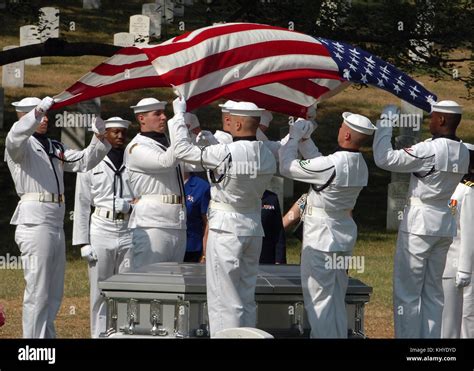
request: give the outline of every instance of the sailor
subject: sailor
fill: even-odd
[[[65,209],[63,172],[82,172],[90,170],[100,162],[110,149],[110,143],[102,138],[106,128],[100,117],[93,121],[92,126],[95,133],[88,147],[82,151],[69,150],[60,142],[51,139],[47,136],[48,122],[46,114],[55,101],[49,97],[42,99],[29,97],[14,103],[19,121],[14,123],[7,136],[5,158],[12,176],[20,200],[10,223],[16,225],[15,240],[21,252],[26,283],[23,306],[23,338],[52,338],[56,336],[54,322],[61,303],[63,294],[65,263],[65,243],[63,225]]]
[[[106,132],[104,137],[111,143],[112,148],[105,158],[94,168],[85,173],[78,174],[76,181],[74,216],[72,245],[81,245],[81,256],[87,260],[89,266],[90,298],[90,318],[91,334],[92,338],[98,338],[100,333],[106,331],[106,304],[97,284],[115,274],[128,271],[131,267],[132,234],[128,226],[128,222],[133,198],[123,160],[127,130],[130,122],[119,117],[112,117],[105,121]],[[91,206],[95,207],[94,212],[91,217]]]
[[[463,312],[465,291],[471,286],[471,279],[474,262],[474,234],[471,228],[472,222],[474,218],[474,146],[465,142],[465,146],[470,150],[470,169],[469,173],[465,175],[457,187],[450,201],[450,207],[455,214],[457,227],[457,234],[448,250],[445,268],[443,275],[443,283],[444,301],[442,325],[442,338],[460,338],[463,328],[465,333],[473,333],[472,322],[467,321],[463,321],[463,314],[468,314]],[[471,311],[471,319],[474,314]]]
[[[185,172],[184,175],[186,201],[187,219],[187,238],[186,251],[184,259],[185,262],[196,262],[205,263],[207,236],[208,231],[207,224],[207,212],[210,199],[210,186],[208,182],[194,173]]]
[[[456,136],[456,130],[461,120],[462,107],[453,101],[442,101],[432,105],[430,128],[432,138],[408,148],[394,150],[391,145],[392,127],[398,118],[399,110],[396,106],[386,106],[377,125],[378,129],[373,143],[374,159],[377,166],[385,170],[403,173],[411,173],[406,205],[399,228],[393,274],[395,337],[400,338],[440,338],[443,303],[442,277],[448,249],[456,232],[456,222],[448,203],[458,183],[468,171],[469,159],[469,151]]]
[[[347,338],[347,314],[345,306],[345,296],[348,283],[347,267],[345,263],[352,253],[357,237],[357,227],[352,217],[352,212],[360,192],[368,183],[368,168],[359,148],[370,139],[375,129],[370,120],[362,115],[344,112],[338,136],[338,149],[331,155],[323,156],[311,139],[304,140],[299,147],[305,147],[305,160],[297,160],[298,144],[305,134],[310,122],[305,120],[298,120],[290,127],[289,140],[280,148],[280,173],[284,176],[311,184],[305,209],[301,265],[301,276],[304,301],[311,329],[311,338]]]
[[[232,100],[228,100],[223,104],[219,104],[219,107],[221,107],[222,130],[215,130],[214,136],[218,143],[223,143],[227,144],[232,143],[233,139],[232,140],[232,135],[230,132],[230,127],[231,123],[229,109],[238,102]],[[210,144],[216,144],[215,142]]]
[[[124,158],[133,194],[137,201],[133,208],[129,221],[129,228],[133,230],[133,270],[148,264],[159,262],[182,262],[184,257],[186,245],[186,211],[184,201],[184,183],[180,165],[176,159],[165,134],[167,126],[164,110],[166,103],[153,98],[144,98],[132,107],[140,127],[140,133],[136,135],[126,148]]]
[[[265,236],[262,241],[262,248],[259,260],[259,264],[286,264],[286,242],[285,231],[283,227],[282,217],[280,205],[277,194],[269,190],[266,189],[262,197],[262,207],[261,218]]]
[[[190,143],[183,117],[186,107],[184,99],[177,98],[173,103],[175,115],[174,125],[170,127],[174,140],[172,144],[176,157],[181,160],[202,166],[211,171],[211,199],[208,212],[209,233],[207,243],[206,262],[207,296],[211,338],[222,329],[237,327],[256,327],[256,315],[255,290],[260,252],[262,243],[263,229],[261,223],[261,198],[276,169],[274,157],[264,144],[255,139],[261,111],[255,104],[247,102],[239,102],[229,109],[229,131],[233,138],[233,143],[212,145],[202,149]]]

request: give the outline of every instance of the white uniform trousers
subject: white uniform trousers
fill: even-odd
[[[444,301],[442,322],[441,337],[444,338],[460,338],[463,312],[463,288],[456,287],[455,282],[455,278],[443,278],[443,285]]]
[[[16,227],[15,240],[21,252],[24,275],[26,283],[23,305],[23,338],[56,338],[54,322],[60,307],[63,295],[65,264],[65,243],[63,227],[59,227],[48,225],[27,225],[23,224]]]
[[[393,295],[395,334],[395,338],[440,338],[443,306],[444,300],[442,278],[446,261],[447,252],[452,242],[452,237],[445,237],[418,235],[400,231],[398,235],[396,252],[394,260]]]
[[[107,235],[90,233],[90,242],[97,255],[98,260],[89,264],[90,302],[90,315],[91,337],[98,338],[100,333],[106,331],[106,303],[98,286],[99,281],[102,281],[118,273],[122,273],[131,270],[131,259],[132,237],[131,232],[119,232],[114,236],[108,232]]]
[[[237,236],[229,232],[209,230],[206,254],[206,275],[207,297],[210,331],[211,338],[222,329],[240,327],[256,327],[257,312],[256,314],[255,292],[262,241],[262,237],[252,236]]]
[[[336,269],[335,261],[330,267],[326,264],[333,261],[335,257],[351,256],[351,252],[323,252],[307,246],[303,248],[301,258],[301,278],[303,295],[306,311],[311,328],[310,338],[347,338],[348,331],[347,318],[347,313],[345,305],[345,297],[348,284],[348,277],[345,269]]]
[[[474,338],[474,288],[473,290],[474,284],[472,283],[464,288],[463,309],[461,335],[462,338]]]
[[[152,228],[135,228],[133,231],[133,269],[137,269],[145,265],[160,262],[183,262],[184,256],[186,249],[186,230],[182,229]]]

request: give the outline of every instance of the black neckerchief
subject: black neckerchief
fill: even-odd
[[[239,137],[233,137],[233,142],[239,141],[240,140],[255,141],[257,140],[256,136],[243,136]]]
[[[432,140],[434,140],[440,138],[445,138],[450,139],[455,141],[460,142],[460,139],[453,134],[448,134],[446,135],[433,135]]]
[[[49,152],[49,142],[48,137],[46,134],[42,134],[35,132],[34,134],[33,132],[33,137],[38,140],[43,147],[46,151],[48,154]]]
[[[164,133],[152,132],[141,132],[140,135],[147,137],[154,140],[162,145],[167,148],[169,147],[169,143],[167,138],[165,134]]]
[[[338,146],[337,145],[334,151],[334,152],[343,151],[351,152],[356,153],[360,153],[360,150],[353,149],[349,149]]]
[[[107,156],[111,161],[115,167],[116,169],[120,169],[121,165],[122,167],[123,161],[124,149],[122,148],[113,148],[108,152]]]
[[[465,184],[468,183],[474,183],[474,173],[469,173],[465,175],[464,176],[461,181],[461,183]]]

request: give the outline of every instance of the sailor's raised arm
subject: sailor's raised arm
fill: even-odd
[[[5,144],[6,150],[13,161],[17,163],[23,159],[28,139],[32,136],[43,121],[46,120],[45,115],[55,101],[50,97],[45,97],[42,101],[37,98],[25,98],[20,102],[16,102],[12,105],[16,103],[22,103],[22,109],[28,108],[28,104],[32,104],[28,111],[25,112],[21,111],[17,108],[17,115],[19,116],[19,120],[14,124],[7,135]]]
[[[399,111],[398,107],[394,106],[386,106],[382,112],[381,119],[377,121],[377,129],[375,133],[373,145],[373,152],[374,160],[377,166],[385,170],[408,173],[423,171],[428,171],[433,167],[435,154],[433,153],[430,145],[424,142],[419,143],[411,147],[398,150],[393,149],[391,142],[392,134],[392,126],[398,117]]]

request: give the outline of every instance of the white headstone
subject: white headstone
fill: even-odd
[[[4,90],[1,86],[0,88],[0,129],[3,129],[4,123]]]
[[[50,38],[59,38],[59,13],[60,13],[58,8],[50,7],[44,7],[39,9],[39,20],[38,27],[41,34],[41,38],[43,42]]]
[[[172,2],[168,0],[157,0],[157,4],[158,8],[162,15],[163,19],[163,24],[169,24],[173,23],[174,19],[174,12],[175,4]]]
[[[101,0],[83,0],[83,9],[100,9],[101,5]]]
[[[24,61],[15,62],[10,64],[4,65],[2,68],[2,86],[5,87],[24,88]],[[7,50],[19,47],[16,45],[12,46],[5,46],[2,50]]]
[[[38,26],[34,25],[28,25],[20,27],[20,46],[24,46],[29,45],[41,43],[41,37],[38,28]],[[41,65],[41,57],[36,57],[25,60],[25,65]]]
[[[150,17],[143,15],[134,15],[130,17],[129,32],[135,36],[135,45],[139,46],[142,45],[147,45],[149,41],[150,29]]]
[[[234,338],[232,339],[241,338],[246,338],[269,339],[274,339],[273,335],[262,330],[256,328],[242,327],[237,328],[228,328],[219,331],[215,334],[215,338]]]
[[[184,1],[182,0],[176,0],[174,4],[174,16],[179,17],[184,17]]]
[[[114,34],[114,45],[124,47],[134,46],[135,37],[133,34],[125,32],[122,32]]]
[[[398,182],[394,183],[390,183],[388,186],[387,209],[387,215],[386,224],[387,230],[398,230],[399,225],[403,218],[403,212],[406,202],[406,198],[408,190],[409,183],[405,182]]]
[[[101,107],[100,97],[90,100],[81,102],[76,105],[79,112],[64,112],[60,114],[66,117],[62,117],[61,141],[70,148],[75,149],[83,149],[85,146],[86,133],[92,122],[94,116],[100,115]]]
[[[150,37],[160,38],[161,34],[162,14],[159,6],[155,3],[147,3],[142,5],[142,14],[148,16],[150,19]]]

